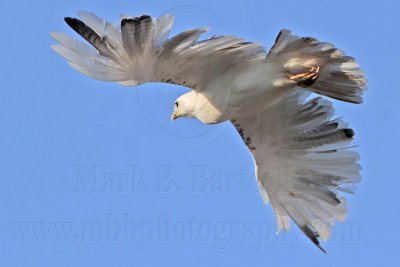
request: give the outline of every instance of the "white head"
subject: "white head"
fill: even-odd
[[[174,103],[173,112],[171,116],[171,121],[173,121],[177,118],[182,117],[193,117],[198,119],[204,123],[210,124],[219,122],[219,118],[221,117],[221,113],[213,106],[203,94],[193,91],[184,94],[179,97]]]
[[[195,115],[196,101],[196,95],[194,91],[192,91],[182,95],[175,100],[174,105],[173,112],[171,116],[171,121],[173,121],[177,118],[182,117],[196,117]]]

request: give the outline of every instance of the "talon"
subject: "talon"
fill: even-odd
[[[294,81],[297,82],[298,86],[305,88],[310,86],[313,85],[318,78],[320,73],[320,67],[318,66],[314,66],[310,68],[308,72],[292,75],[288,76],[289,79]]]

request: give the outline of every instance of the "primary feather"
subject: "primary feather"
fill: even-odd
[[[254,158],[256,168],[259,187],[265,202],[270,201],[275,212],[278,232],[282,229],[289,230],[289,217],[293,220],[312,241],[321,249],[317,237],[327,240],[335,220],[343,221],[346,214],[346,203],[344,198],[340,196],[338,192],[351,192],[353,185],[360,180],[359,172],[361,167],[357,164],[359,158],[357,153],[349,150],[354,133],[341,119],[332,119],[333,109],[328,101],[317,97],[305,103],[304,99],[308,94],[301,89],[297,89],[289,95],[260,114],[246,115],[236,118],[234,122],[235,127],[242,133],[242,137],[249,147]]]

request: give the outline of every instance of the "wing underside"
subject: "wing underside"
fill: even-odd
[[[75,18],[65,18],[66,23],[76,32],[84,38],[90,46],[75,40],[62,33],[51,33],[52,37],[60,43],[52,47],[55,51],[67,59],[70,65],[77,70],[86,75],[99,80],[117,82],[124,85],[135,85],[147,82],[162,82],[182,85],[199,91],[206,86],[207,82],[216,77],[230,67],[241,62],[265,56],[264,48],[255,43],[247,42],[243,39],[233,36],[213,36],[207,39],[199,40],[200,36],[206,32],[208,28],[198,28],[185,31],[169,39],[170,29],[174,18],[168,14],[156,19],[146,15],[138,17],[124,17],[117,26],[107,22],[91,13],[85,12],[78,12],[79,19]]]
[[[174,19],[168,14],[155,19],[145,15],[138,17],[123,17],[118,25],[114,25],[89,12],[78,12],[79,18],[65,18],[66,23],[87,42],[80,42],[62,33],[51,33],[52,37],[59,43],[51,47],[66,59],[73,68],[88,76],[99,80],[116,82],[123,85],[132,86],[147,82],[160,82],[183,85],[197,91],[204,89],[211,80],[222,75],[227,69],[254,60],[267,60],[277,68],[282,79],[277,79],[274,84],[280,81],[294,87],[293,91],[275,104],[252,115],[243,115],[232,121],[253,155],[261,195],[265,201],[270,201],[276,216],[277,230],[288,229],[290,217],[312,242],[322,250],[317,237],[326,240],[335,221],[344,220],[346,213],[346,203],[340,192],[352,192],[352,186],[360,180],[360,167],[357,163],[358,154],[350,149],[354,133],[343,120],[332,118],[334,111],[330,102],[319,97],[306,101],[309,93],[294,86],[302,86],[308,90],[348,102],[361,103],[362,93],[366,88],[366,80],[354,59],[327,43],[322,43],[312,38],[299,38],[283,30],[268,55],[261,45],[233,36],[215,36],[201,40],[200,36],[206,32],[206,28],[190,29],[170,38],[169,33]]]
[[[354,186],[360,179],[359,172],[361,168],[357,162],[359,158],[358,154],[350,149],[354,133],[343,120],[332,118],[334,111],[329,101],[319,97],[306,101],[309,94],[300,89],[294,92],[260,114],[243,118],[234,122],[243,139],[249,148],[254,158],[260,192],[265,202],[269,200],[275,213],[277,224],[277,233],[282,229],[289,230],[289,217],[314,244],[324,251],[318,242],[318,237],[325,241],[329,236],[330,230],[336,220],[343,221],[346,214],[346,202],[340,192],[352,192]]]

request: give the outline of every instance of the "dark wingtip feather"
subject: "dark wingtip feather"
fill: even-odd
[[[121,20],[121,26],[125,26],[125,25],[130,23],[139,24],[142,22],[151,22],[152,20],[151,16],[147,15],[143,15],[139,17],[129,18],[125,18]]]
[[[71,17],[66,17],[65,16],[64,21],[68,24],[73,20],[75,19]]]
[[[355,134],[354,130],[350,128],[346,128],[348,129],[343,129],[343,132],[347,138],[353,138]]]
[[[147,15],[142,15],[139,17],[139,21],[144,21],[145,20],[152,21],[152,20],[151,16]]]
[[[121,25],[122,27],[126,25],[127,24],[133,23],[134,24],[139,24],[140,22],[138,18],[136,17],[134,18],[125,18],[121,20]]]
[[[323,252],[326,254],[328,253],[321,247],[318,239],[319,235],[312,230],[308,225],[303,225],[299,227],[305,235]]]
[[[65,17],[64,20],[72,29],[76,29],[79,25],[83,24],[83,22],[75,18],[69,17]]]
[[[95,47],[100,55],[105,55],[110,56],[110,52],[105,44],[105,39],[104,39],[91,28],[86,25],[85,23],[78,19],[69,17],[65,17],[64,20],[74,31],[80,35],[94,47]]]

